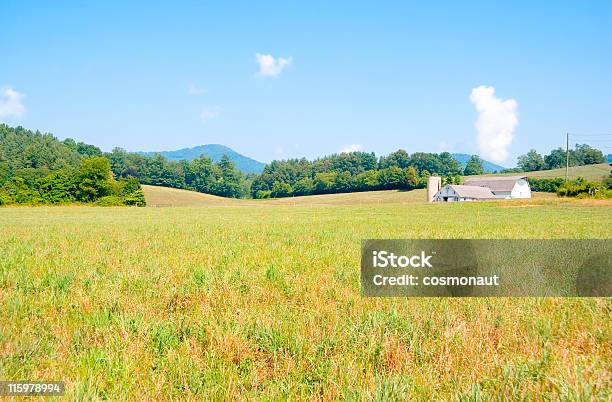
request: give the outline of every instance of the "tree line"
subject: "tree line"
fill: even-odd
[[[245,197],[248,193],[249,177],[242,174],[225,154],[218,163],[204,156],[188,161],[171,161],[159,154],[152,156],[146,156],[136,153],[131,153],[117,147],[105,155],[110,161],[112,171],[116,177],[136,177],[141,183],[146,184],[185,189],[226,197],[236,198]]]
[[[252,198],[282,197],[304,195],[396,189],[409,190],[426,186],[428,176],[435,174],[443,176],[445,183],[459,183],[461,175],[467,172],[449,152],[438,153],[428,153],[418,152],[410,155],[404,150],[399,150],[384,157],[377,158],[374,153],[356,152],[335,154],[310,161],[303,159],[292,159],[272,162],[264,168],[262,174],[254,178],[250,188]],[[469,173],[473,170],[483,173],[482,160],[474,155],[466,167]]]
[[[60,141],[52,135],[0,124],[0,203],[46,203],[91,202],[110,204],[144,205],[144,197],[139,183],[185,189],[227,197],[242,198],[263,198],[394,189],[407,190],[425,187],[429,175],[442,175],[444,184],[459,184],[463,176],[484,174],[483,160],[476,155],[471,156],[464,168],[449,152],[435,153],[416,152],[411,154],[401,149],[386,156],[377,157],[374,153],[356,152],[335,154],[310,161],[304,158],[274,161],[267,165],[260,175],[240,173],[226,155],[217,163],[204,156],[188,161],[170,161],[161,155],[147,156],[117,148],[105,153],[95,146],[68,139]],[[519,168],[507,170],[517,172],[559,167],[565,163],[565,151],[560,148],[543,157],[533,150],[519,157]],[[571,151],[570,160],[573,165],[600,163],[604,160],[602,152],[587,145],[578,145]],[[564,184],[558,180],[530,179],[533,190],[556,192]]]
[[[550,153],[543,156],[534,149],[532,149],[527,153],[518,157],[517,168],[506,171],[518,171],[522,172],[547,170],[565,167],[568,156],[568,152],[564,149],[558,148],[550,151]],[[606,163],[606,158],[601,150],[592,147],[587,144],[576,144],[574,149],[569,149],[569,162],[569,166],[579,166],[603,163]]]

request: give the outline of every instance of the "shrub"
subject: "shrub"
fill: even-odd
[[[560,196],[572,197],[587,198],[609,198],[610,193],[602,184],[588,181],[582,178],[579,178],[574,181],[565,183],[558,188],[557,193]]]
[[[146,202],[144,194],[142,190],[140,189],[139,189],[123,197],[123,205],[136,206],[142,207],[146,206]]]
[[[547,192],[554,193],[564,184],[565,180],[559,177],[557,178],[539,178],[529,177],[528,180],[532,191],[543,192]]]
[[[95,203],[96,205],[101,206],[120,206],[125,205],[124,200],[120,197],[113,195],[109,195],[111,196],[105,196],[98,199]]]
[[[271,191],[269,190],[258,190],[256,194],[255,198],[262,199],[266,199],[271,197]]]

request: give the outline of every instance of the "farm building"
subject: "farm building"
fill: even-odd
[[[486,187],[494,194],[496,198],[512,199],[517,198],[531,198],[531,189],[526,176],[492,176],[490,177],[467,178],[464,184],[467,186],[473,186]]]
[[[495,195],[491,191],[491,190],[485,187],[462,185],[446,185],[434,196],[434,201],[454,202],[459,201],[475,201],[479,200],[496,199]]]
[[[433,196],[428,194],[428,201],[441,201],[445,202],[460,201],[470,201],[500,199],[527,198],[531,198],[531,190],[528,182],[526,176],[502,176],[492,177],[470,178],[466,179],[464,185],[447,185],[439,189],[434,187],[437,191]],[[434,184],[438,182],[429,180],[428,184]]]

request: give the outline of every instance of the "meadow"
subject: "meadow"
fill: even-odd
[[[601,182],[604,178],[610,174],[611,169],[610,164],[606,163],[597,164],[578,166],[573,166],[568,168],[568,179],[573,180],[581,177],[590,181]],[[521,173],[505,173],[500,175],[508,175],[512,176],[519,175],[523,175],[528,177],[547,178],[565,177],[566,168],[554,169],[537,171],[533,171]],[[490,175],[482,175],[486,177]]]
[[[419,192],[383,192],[372,194],[307,197],[310,201],[210,201],[202,206],[165,208],[79,207],[0,208],[0,378],[65,380],[70,399],[375,399],[380,400],[609,399],[612,383],[611,300],[607,298],[554,298],[406,299],[362,298],[359,283],[360,240],[366,238],[611,238],[612,230],[611,203],[565,202],[547,197],[520,203],[424,204]],[[157,204],[177,205],[180,193],[158,198]],[[152,189],[144,188],[150,205]]]

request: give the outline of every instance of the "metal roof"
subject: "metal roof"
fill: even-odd
[[[448,186],[456,192],[459,196],[464,198],[485,199],[491,199],[496,198],[495,196],[489,188],[479,186],[463,185],[450,185]]]
[[[489,189],[494,192],[497,191],[512,191],[516,182],[521,179],[526,179],[526,176],[501,176],[497,177],[488,177],[470,178],[466,179],[464,184],[467,186],[472,186],[485,187]]]

